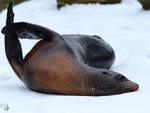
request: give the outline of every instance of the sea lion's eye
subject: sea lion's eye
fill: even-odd
[[[109,74],[105,71],[101,73],[105,74]]]
[[[109,72],[105,71],[103,71],[102,74],[111,76],[111,74]]]
[[[115,79],[120,80],[124,80],[126,78],[122,75],[117,75],[115,78]]]

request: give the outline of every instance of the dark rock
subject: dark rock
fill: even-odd
[[[0,11],[1,11],[7,7],[7,4],[12,0],[0,0]],[[17,4],[25,1],[27,0],[14,0],[14,4]]]
[[[140,4],[141,3],[143,7],[143,9],[147,10],[150,9],[150,0],[139,0]]]
[[[119,3],[122,1],[120,0],[57,0],[57,7],[59,8],[65,5],[66,4],[75,4],[73,3],[82,4],[95,3],[104,3],[102,4],[111,3]]]

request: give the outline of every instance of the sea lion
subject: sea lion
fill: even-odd
[[[127,79],[126,77],[119,73],[108,70],[112,65],[115,59],[114,51],[110,45],[106,43],[103,39],[98,36],[80,35],[61,35],[51,30],[41,26],[23,22],[19,23],[13,23],[14,15],[12,7],[12,3],[11,1],[8,7],[6,26],[2,30],[2,32],[5,36],[5,49],[7,58],[10,64],[14,71],[17,75],[26,85],[30,89],[34,91],[45,93],[52,93],[68,95],[83,95],[92,96],[111,95],[125,93],[134,91],[138,90],[139,85]],[[26,56],[23,60],[21,45],[18,38],[37,39],[41,39],[32,49]]]

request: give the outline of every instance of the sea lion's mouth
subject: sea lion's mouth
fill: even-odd
[[[102,93],[100,95],[104,96],[109,95],[107,96],[112,95],[113,95],[125,93],[133,92],[138,90],[139,89],[139,85],[136,83],[129,81],[128,82],[124,82],[121,86],[111,89],[113,90],[107,91],[109,90],[105,91],[99,93]]]

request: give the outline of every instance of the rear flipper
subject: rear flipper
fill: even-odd
[[[21,23],[15,23],[11,26],[13,26],[13,29],[16,33],[19,38],[24,39],[42,39],[49,40],[58,36],[60,35],[55,32],[51,30],[41,26],[28,23],[24,22],[19,22]],[[5,27],[2,29],[2,33],[5,34],[7,33],[7,27]]]
[[[6,56],[9,62],[13,69],[19,77],[20,79],[21,75],[21,71],[23,59],[22,51],[20,43],[17,37],[17,35],[15,31],[12,29],[14,29],[13,26],[14,17],[13,8],[13,2],[10,2],[8,7],[7,16],[6,24],[5,37],[5,48]]]

